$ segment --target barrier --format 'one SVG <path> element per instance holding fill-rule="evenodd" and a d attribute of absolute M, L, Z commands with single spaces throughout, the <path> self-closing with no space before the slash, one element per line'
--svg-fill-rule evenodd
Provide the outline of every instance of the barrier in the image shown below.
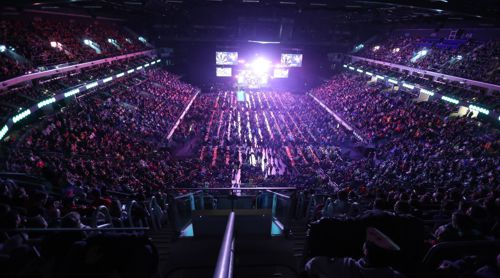
<path fill-rule="evenodd" d="M 66 66 L 61 67 L 40 72 L 32 73 L 16 77 L 0 82 L 0 90 L 6 89 L 9 87 L 25 82 L 44 77 L 47 77 L 58 74 L 74 71 L 101 64 L 108 63 L 138 56 L 149 55 L 153 55 L 157 50 L 148 50 L 144 51 L 128 54 L 107 58 Z"/>
<path fill-rule="evenodd" d="M 372 59 L 351 55 L 349 55 L 352 59 L 353 62 L 359 61 L 363 61 L 399 69 L 399 71 L 403 71 L 403 70 L 407 71 L 411 73 L 415 72 L 421 74 L 431 76 L 435 78 L 439 78 L 446 79 L 452 81 L 462 82 L 468 85 L 480 87 L 485 89 L 490 90 L 500 91 L 500 85 L 493 84 L 459 77 L 445 74 L 426 70 L 414 68 L 410 67 Z"/>
<path fill-rule="evenodd" d="M 223 239 L 219 253 L 216 267 L 213 278 L 228 278 L 232 277 L 232 272 L 234 249 L 234 235 L 233 237 L 234 232 L 235 212 L 230 212 L 227 223 Z"/>
<path fill-rule="evenodd" d="M 142 66 L 135 68 L 128 69 L 128 71 L 109 76 L 101 79 L 92 81 L 72 89 L 68 91 L 62 92 L 47 99 L 43 100 L 36 104 L 35 104 L 19 113 L 8 120 L 0 131 L 0 140 L 2 140 L 8 132 L 15 124 L 44 107 L 48 105 L 65 99 L 76 95 L 86 91 L 102 85 L 114 79 L 122 78 L 126 74 L 132 74 L 137 70 L 141 70 Z M 161 61 L 161 58 L 151 62 L 151 66 Z M 150 66 L 150 63 L 145 64 Z"/>

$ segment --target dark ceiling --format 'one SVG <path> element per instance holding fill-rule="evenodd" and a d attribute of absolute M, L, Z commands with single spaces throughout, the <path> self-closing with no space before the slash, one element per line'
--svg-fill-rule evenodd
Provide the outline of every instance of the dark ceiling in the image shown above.
<path fill-rule="evenodd" d="M 293 10 L 297 11 L 320 10 L 329 11 L 340 22 L 348 22 L 357 16 L 357 20 L 376 20 L 384 22 L 407 21 L 422 18 L 450 16 L 454 17 L 496 19 L 500 17 L 500 1 L 496 0 L 409 0 L 374 1 L 335 0 L 127 0 L 42 0 L 36 1 L 19 0 L 1 1 L 5 4 L 20 8 L 50 10 L 54 11 L 61 10 L 70 10 L 99 15 L 137 16 L 146 15 L 168 16 L 175 12 L 186 12 L 214 8 L 224 10 L 234 10 L 236 14 L 247 13 L 249 9 L 258 9 L 260 14 L 277 10 Z"/>
<path fill-rule="evenodd" d="M 240 38 L 249 39 L 274 40 L 305 43 L 309 41 L 342 42 L 352 41 L 363 36 L 362 32 L 372 32 L 376 29 L 423 25 L 438 28 L 452 24 L 474 26 L 498 26 L 500 15 L 500 0 L 401 0 L 379 1 L 329 0 L 42 0 L 37 1 L 17 0 L 3 2 L 3 15 L 19 13 L 23 11 L 35 10 L 47 13 L 76 13 L 94 17 L 103 17 L 123 19 L 148 33 L 153 40 L 188 40 L 234 41 Z"/>

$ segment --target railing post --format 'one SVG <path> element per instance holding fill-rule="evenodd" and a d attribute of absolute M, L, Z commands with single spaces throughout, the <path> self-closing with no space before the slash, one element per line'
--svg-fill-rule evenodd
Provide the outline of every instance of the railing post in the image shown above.
<path fill-rule="evenodd" d="M 194 211 L 196 209 L 195 204 L 194 194 L 192 192 L 189 197 L 190 203 L 191 211 Z"/>
<path fill-rule="evenodd" d="M 204 191 L 201 192 L 200 208 L 202 210 L 206 209 L 205 208 L 204 193 Z"/>
<path fill-rule="evenodd" d="M 169 213 L 170 220 L 173 225 L 174 228 L 177 234 L 178 233 L 180 232 L 178 217 L 178 210 L 176 202 L 176 200 L 172 194 L 168 195 L 169 203 L 168 207 L 169 209 Z"/>

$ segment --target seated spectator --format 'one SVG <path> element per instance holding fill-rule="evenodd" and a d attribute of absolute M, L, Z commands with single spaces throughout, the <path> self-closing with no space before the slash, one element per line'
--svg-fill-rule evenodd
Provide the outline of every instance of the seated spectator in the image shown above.
<path fill-rule="evenodd" d="M 406 277 L 390 267 L 391 261 L 400 249 L 391 239 L 375 228 L 368 228 L 366 241 L 363 247 L 363 258 L 356 260 L 352 258 L 338 258 L 316 257 L 310 260 L 306 265 L 306 270 L 310 278 L 336 277 L 343 278 L 367 278 L 390 277 Z"/>

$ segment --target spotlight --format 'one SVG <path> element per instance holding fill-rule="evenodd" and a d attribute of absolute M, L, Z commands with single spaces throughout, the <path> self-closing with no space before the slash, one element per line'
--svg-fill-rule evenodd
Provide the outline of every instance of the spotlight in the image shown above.
<path fill-rule="evenodd" d="M 52 48 L 56 48 L 57 46 L 57 42 L 53 41 L 52 42 L 51 40 L 50 45 Z"/>
<path fill-rule="evenodd" d="M 2 53 L 6 51 L 6 46 L 4 45 L 0 45 L 0 53 Z"/>
<path fill-rule="evenodd" d="M 256 61 L 255 59 L 251 65 L 251 66 L 255 73 L 260 74 L 266 73 L 270 69 L 271 63 L 270 61 L 263 58 L 257 58 Z"/>

